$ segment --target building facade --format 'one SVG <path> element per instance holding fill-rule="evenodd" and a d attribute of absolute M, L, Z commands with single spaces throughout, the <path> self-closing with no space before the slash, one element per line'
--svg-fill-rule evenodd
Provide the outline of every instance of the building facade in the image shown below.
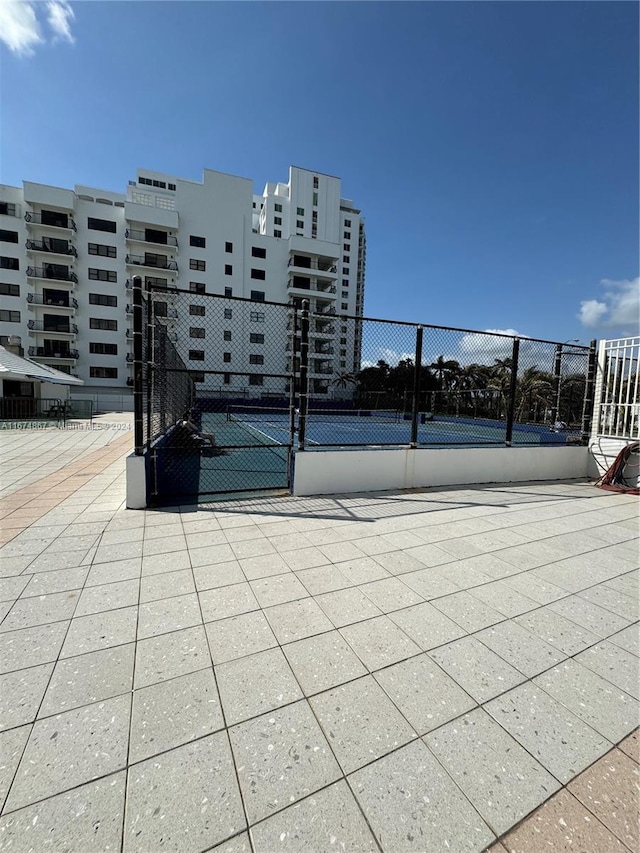
<path fill-rule="evenodd" d="M 262 194 L 254 194 L 252 181 L 206 169 L 199 183 L 141 169 L 123 194 L 81 186 L 72 190 L 26 182 L 19 188 L 0 185 L 0 345 L 19 336 L 25 355 L 84 380 L 82 395 L 106 399 L 110 395 L 129 396 L 133 382 L 131 281 L 136 274 L 167 292 L 166 307 L 159 306 L 175 345 L 203 391 L 259 395 L 262 390 L 281 391 L 277 382 L 262 378 L 262 374 L 281 373 L 291 368 L 291 347 L 285 330 L 278 328 L 253 331 L 233 327 L 221 331 L 221 339 L 197 321 L 208 295 L 296 304 L 308 298 L 312 310 L 323 315 L 313 325 L 310 371 L 312 393 L 340 396 L 333 378 L 360 370 L 359 324 L 340 322 L 340 316 L 362 316 L 364 295 L 366 240 L 363 217 L 350 200 L 341 197 L 341 179 L 291 166 L 287 183 L 267 183 Z M 189 317 L 179 317 L 170 293 L 176 288 L 193 294 L 193 305 L 187 298 Z M 228 363 L 230 373 L 213 376 L 198 372 L 221 369 Z"/>

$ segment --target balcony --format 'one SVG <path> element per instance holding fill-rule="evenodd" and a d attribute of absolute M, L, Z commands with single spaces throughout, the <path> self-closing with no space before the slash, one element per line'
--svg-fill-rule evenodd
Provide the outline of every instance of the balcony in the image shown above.
<path fill-rule="evenodd" d="M 287 289 L 293 291 L 304 292 L 305 294 L 316 293 L 320 293 L 324 295 L 336 294 L 336 286 L 329 283 L 324 283 L 311 281 L 309 284 L 296 283 L 294 279 L 289 279 L 287 283 Z"/>
<path fill-rule="evenodd" d="M 331 346 L 326 346 L 316 345 L 316 349 L 311 353 L 311 356 L 324 355 L 334 355 L 334 348 Z"/>
<path fill-rule="evenodd" d="M 129 266 L 137 266 L 154 269 L 161 269 L 176 272 L 178 271 L 178 266 L 176 261 L 170 260 L 162 256 L 156 256 L 152 258 L 139 255 L 127 255 L 124 262 Z"/>
<path fill-rule="evenodd" d="M 30 334 L 35 333 L 45 333 L 50 334 L 75 336 L 78 332 L 78 325 L 71 323 L 64 326 L 54 326 L 37 321 L 29 320 L 27 325 Z"/>
<path fill-rule="evenodd" d="M 310 336 L 333 336 L 335 332 L 335 326 L 332 324 L 317 323 L 315 327 L 310 327 Z"/>
<path fill-rule="evenodd" d="M 295 255 L 289 259 L 288 266 L 291 272 L 296 271 L 306 272 L 307 271 L 318 271 L 328 276 L 337 276 L 337 265 L 334 259 L 323 259 L 309 258 Z"/>
<path fill-rule="evenodd" d="M 133 353 L 127 353 L 126 356 L 126 362 L 129 363 L 134 363 L 135 359 Z"/>
<path fill-rule="evenodd" d="M 57 350 L 49 347 L 32 346 L 28 348 L 28 355 L 33 358 L 41 358 L 63 360 L 74 360 L 79 358 L 79 353 L 77 349 L 67 349 L 61 348 Z"/>
<path fill-rule="evenodd" d="M 40 226 L 76 232 L 77 228 L 75 223 L 71 216 L 65 214 L 52 211 L 43 211 L 39 212 L 27 211 L 24 216 L 27 226 Z"/>
<path fill-rule="evenodd" d="M 313 367 L 313 365 L 310 369 L 310 373 L 316 375 L 331 375 L 333 372 L 333 368 L 325 366 L 323 367 L 319 366 Z"/>
<path fill-rule="evenodd" d="M 27 303 L 31 305 L 41 305 L 56 309 L 65 309 L 74 310 L 78 309 L 78 303 L 76 299 L 67 297 L 67 299 L 48 296 L 41 294 L 28 293 L 27 296 Z"/>
<path fill-rule="evenodd" d="M 58 281 L 77 284 L 78 280 L 77 276 L 65 266 L 52 264 L 48 264 L 40 268 L 36 267 L 27 267 L 26 273 L 27 277 L 54 281 Z"/>
<path fill-rule="evenodd" d="M 327 305 L 328 306 L 323 306 L 317 305 L 315 313 L 317 315 L 330 316 L 334 316 L 336 313 L 335 307 Z"/>
<path fill-rule="evenodd" d="M 143 230 L 137 229 L 127 229 L 125 232 L 126 241 L 142 243 L 160 246 L 164 245 L 176 248 L 178 248 L 178 241 L 176 237 L 165 233 L 165 232 L 148 229 Z"/>
<path fill-rule="evenodd" d="M 40 253 L 63 256 L 69 256 L 78 257 L 76 249 L 66 240 L 51 238 L 43 238 L 41 239 L 28 239 L 26 242 L 26 248 L 29 252 L 36 253 Z"/>

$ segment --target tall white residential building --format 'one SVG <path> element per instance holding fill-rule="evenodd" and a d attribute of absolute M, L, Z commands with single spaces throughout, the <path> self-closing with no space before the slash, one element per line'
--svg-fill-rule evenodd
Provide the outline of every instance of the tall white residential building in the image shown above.
<path fill-rule="evenodd" d="M 131 281 L 136 274 L 167 290 L 166 321 L 179 352 L 194 374 L 203 369 L 223 369 L 221 360 L 234 366 L 231 375 L 198 376 L 200 389 L 260 393 L 262 387 L 278 391 L 280 386 L 261 379 L 261 373 L 282 373 L 290 366 L 287 335 L 280 329 L 272 330 L 283 339 L 266 347 L 263 363 L 254 363 L 243 342 L 244 335 L 233 334 L 223 348 L 219 340 L 190 338 L 197 322 L 199 295 L 211 294 L 287 303 L 309 298 L 312 310 L 326 313 L 328 321 L 314 324 L 310 370 L 312 394 L 335 393 L 332 377 L 360 370 L 360 324 L 341 322 L 339 315 L 361 316 L 363 308 L 366 243 L 363 217 L 351 201 L 341 197 L 341 179 L 291 166 L 288 183 L 267 183 L 262 194 L 254 194 L 252 181 L 206 169 L 199 183 L 141 169 L 124 194 L 82 186 L 72 190 L 27 182 L 20 188 L 0 185 L 0 345 L 19 336 L 26 355 L 85 380 L 81 396 L 129 395 L 133 381 Z M 192 318 L 179 318 L 170 298 L 172 287 L 193 292 Z"/>

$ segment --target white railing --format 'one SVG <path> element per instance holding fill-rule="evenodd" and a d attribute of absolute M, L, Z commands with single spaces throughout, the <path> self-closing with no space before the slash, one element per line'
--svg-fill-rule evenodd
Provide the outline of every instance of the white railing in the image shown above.
<path fill-rule="evenodd" d="M 639 379 L 640 353 L 640 336 L 600 341 L 594 398 L 595 402 L 593 419 L 592 436 L 630 440 L 637 440 L 640 432 L 640 383 Z"/>

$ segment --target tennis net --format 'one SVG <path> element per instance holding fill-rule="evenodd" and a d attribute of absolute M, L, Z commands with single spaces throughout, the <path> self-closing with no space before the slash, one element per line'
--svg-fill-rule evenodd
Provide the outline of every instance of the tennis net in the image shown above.
<path fill-rule="evenodd" d="M 310 408 L 307 413 L 308 420 L 318 423 L 324 422 L 329 423 L 366 420 L 371 423 L 395 423 L 411 419 L 411 414 L 395 409 L 378 410 L 374 409 L 349 409 L 345 408 L 333 409 L 326 408 L 318 409 Z M 290 412 L 289 408 L 242 405 L 230 405 L 227 410 L 227 420 L 243 423 L 275 423 L 280 424 L 290 418 Z M 296 409 L 295 414 L 297 419 L 299 413 Z"/>

